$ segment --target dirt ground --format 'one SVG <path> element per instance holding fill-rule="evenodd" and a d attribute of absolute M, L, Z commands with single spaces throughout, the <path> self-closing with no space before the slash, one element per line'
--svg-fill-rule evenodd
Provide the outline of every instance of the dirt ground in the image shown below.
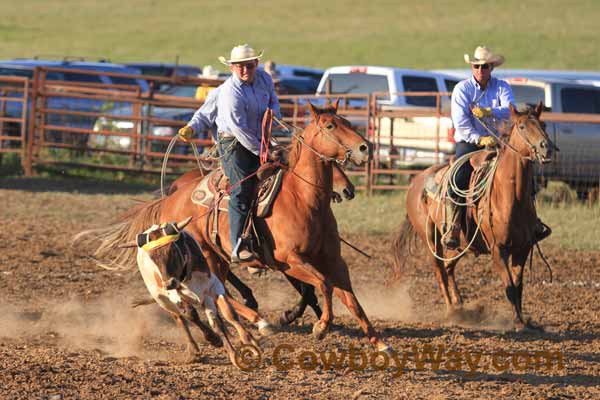
<path fill-rule="evenodd" d="M 204 361 L 192 364 L 185 362 L 183 338 L 174 323 L 155 305 L 132 309 L 129 302 L 146 294 L 138 273 L 119 273 L 99 269 L 81 249 L 69 247 L 71 238 L 77 231 L 105 224 L 129 206 L 137 193 L 124 193 L 114 187 L 13 179 L 0 183 L 0 399 L 145 398 L 170 399 L 207 398 L 343 398 L 347 399 L 400 398 L 600 398 L 600 252 L 581 252 L 545 247 L 546 253 L 553 267 L 553 283 L 537 257 L 532 274 L 527 270 L 523 309 L 533 322 L 544 327 L 544 332 L 516 333 L 511 330 L 511 313 L 498 277 L 492 272 L 489 257 L 469 258 L 459 264 L 458 280 L 468 308 L 464 315 L 450 319 L 445 316 L 444 307 L 430 267 L 417 256 L 400 283 L 389 287 L 385 282 L 391 266 L 390 237 L 345 237 L 374 256 L 369 260 L 345 247 L 344 252 L 358 297 L 382 337 L 396 352 L 395 358 L 375 357 L 359 328 L 340 303 L 336 302 L 334 326 L 323 340 L 318 341 L 310 334 L 315 315 L 309 310 L 297 324 L 282 328 L 271 337 L 261 338 L 262 358 L 256 370 L 245 372 L 232 367 L 223 350 L 201 343 Z M 275 322 L 282 311 L 297 300 L 297 295 L 277 272 L 258 278 L 239 270 L 239 276 L 255 290 L 262 314 Z M 553 360 L 551 367 L 536 361 L 544 351 L 563 358 Z M 418 364 L 428 346 L 433 346 L 433 356 Z M 326 364 L 330 356 L 345 357 L 339 364 Z"/>

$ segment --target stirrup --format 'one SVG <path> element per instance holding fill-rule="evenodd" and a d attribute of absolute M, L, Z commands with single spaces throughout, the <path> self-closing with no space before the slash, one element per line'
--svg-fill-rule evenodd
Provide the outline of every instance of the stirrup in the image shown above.
<path fill-rule="evenodd" d="M 538 218 L 536 222 L 536 230 L 534 233 L 534 239 L 535 243 L 539 242 L 551 235 L 552 231 L 550 227 L 544 223 Z"/>

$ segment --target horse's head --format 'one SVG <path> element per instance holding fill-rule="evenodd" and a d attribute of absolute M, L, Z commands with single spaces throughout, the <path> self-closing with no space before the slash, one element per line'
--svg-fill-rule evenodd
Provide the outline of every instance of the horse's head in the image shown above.
<path fill-rule="evenodd" d="M 511 120 L 513 126 L 510 137 L 510 143 L 520 154 L 533 160 L 542 163 L 547 163 L 551 161 L 553 151 L 558 149 L 550 139 L 545 131 L 545 124 L 539 120 L 543 107 L 542 101 L 535 108 L 531 108 L 524 112 L 520 112 L 510 104 Z"/>
<path fill-rule="evenodd" d="M 189 217 L 181 222 L 170 222 L 159 225 L 154 225 L 142 233 L 137 235 L 135 246 L 138 247 L 138 254 L 140 253 L 156 267 L 158 274 L 155 271 L 154 276 L 157 286 L 162 287 L 168 290 L 177 288 L 180 281 L 184 279 L 191 266 L 189 250 L 186 245 L 185 235 L 182 231 L 193 217 Z M 125 247 L 132 246 L 132 244 L 123 246 Z"/>
<path fill-rule="evenodd" d="M 371 155 L 371 144 L 361 135 L 352 128 L 350 122 L 337 114 L 339 99 L 336 102 L 325 108 L 320 108 L 308 103 L 313 120 L 305 132 L 307 136 L 305 139 L 310 142 L 310 146 L 323 157 L 331 159 L 342 164 L 349 160 L 353 161 L 357 165 L 362 165 L 370 159 Z M 314 129 L 309 129 L 312 125 Z"/>

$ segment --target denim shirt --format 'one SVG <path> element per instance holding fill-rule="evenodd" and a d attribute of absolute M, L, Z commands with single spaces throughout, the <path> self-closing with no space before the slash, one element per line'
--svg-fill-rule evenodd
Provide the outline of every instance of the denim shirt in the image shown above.
<path fill-rule="evenodd" d="M 205 132 L 212 129 L 216 134 L 216 127 L 215 122 L 217 115 L 217 100 L 220 87 L 217 87 L 209 92 L 204 103 L 195 113 L 187 125 L 191 127 L 197 133 Z"/>
<path fill-rule="evenodd" d="M 505 81 L 491 77 L 487 85 L 486 89 L 482 91 L 480 86 L 473 76 L 458 83 L 453 90 L 451 104 L 451 115 L 455 130 L 454 138 L 456 142 L 462 141 L 477 144 L 481 136 L 489 136 L 489 133 L 473 115 L 471 110 L 473 106 L 486 107 L 490 107 L 492 111 L 492 118 L 486 118 L 485 122 L 490 128 L 495 129 L 497 120 L 508 120 L 510 116 L 509 104 L 515 104 L 515 102 L 510 85 Z"/>
<path fill-rule="evenodd" d="M 261 69 L 257 69 L 254 80 L 251 84 L 243 82 L 235 73 L 221 85 L 217 101 L 217 115 L 216 122 L 219 133 L 223 133 L 227 136 L 233 135 L 246 149 L 255 154 L 259 155 L 262 131 L 262 118 L 267 108 L 271 108 L 275 116 L 280 117 L 279 101 L 271 77 Z"/>

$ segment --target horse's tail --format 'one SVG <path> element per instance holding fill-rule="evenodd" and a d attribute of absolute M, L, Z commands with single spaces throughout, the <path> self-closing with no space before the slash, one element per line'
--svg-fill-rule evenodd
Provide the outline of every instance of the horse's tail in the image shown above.
<path fill-rule="evenodd" d="M 159 217 L 162 204 L 162 199 L 158 199 L 152 201 L 143 203 L 135 207 L 120 217 L 120 221 L 103 228 L 82 231 L 73 238 L 73 243 L 84 244 L 90 245 L 92 249 L 92 257 L 98 265 L 105 269 L 114 270 L 127 270 L 135 268 L 136 264 L 136 260 L 137 248 L 122 248 L 121 245 L 135 241 L 137 234 L 141 233 L 150 227 L 151 225 L 159 223 Z"/>
<path fill-rule="evenodd" d="M 401 277 L 407 260 L 411 254 L 411 242 L 415 242 L 417 239 L 417 233 L 407 216 L 406 216 L 392 243 L 392 250 L 394 257 L 393 273 L 392 280 L 397 280 Z"/>

